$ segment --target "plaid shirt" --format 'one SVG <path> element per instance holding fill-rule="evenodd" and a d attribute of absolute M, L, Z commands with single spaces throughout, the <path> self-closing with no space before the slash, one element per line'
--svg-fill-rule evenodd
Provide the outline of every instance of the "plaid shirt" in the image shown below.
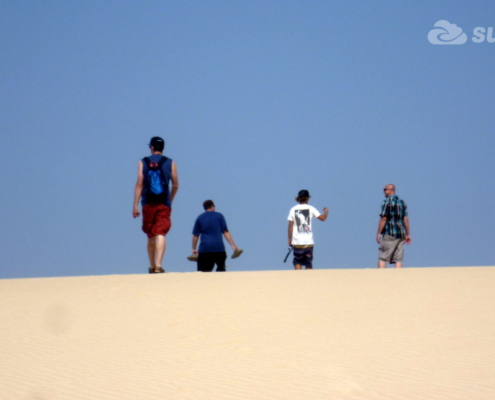
<path fill-rule="evenodd" d="M 385 199 L 382 204 L 382 209 L 380 217 L 386 217 L 387 219 L 386 223 L 381 233 L 384 235 L 388 235 L 397 238 L 406 238 L 406 231 L 403 223 L 404 217 L 408 217 L 407 207 L 406 203 L 402 200 L 396 195 L 392 195 Z"/>

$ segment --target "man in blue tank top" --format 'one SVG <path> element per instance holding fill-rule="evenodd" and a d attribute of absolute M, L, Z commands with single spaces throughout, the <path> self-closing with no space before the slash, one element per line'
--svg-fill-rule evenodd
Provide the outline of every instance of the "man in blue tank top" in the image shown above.
<path fill-rule="evenodd" d="M 197 262 L 197 270 L 203 272 L 211 272 L 216 264 L 217 266 L 216 272 L 226 271 L 225 261 L 227 256 L 226 255 L 222 234 L 234 250 L 234 259 L 243 251 L 237 248 L 227 227 L 225 219 L 223 215 L 215 211 L 215 206 L 212 200 L 206 200 L 203 204 L 205 212 L 199 216 L 196 220 L 193 230 L 192 250 L 194 255 L 198 255 Z M 199 251 L 196 250 L 199 237 L 201 237 Z"/>
<path fill-rule="evenodd" d="M 166 246 L 165 236 L 171 228 L 171 206 L 179 186 L 176 163 L 171 159 L 163 156 L 164 140 L 159 137 L 153 137 L 149 144 L 151 155 L 140 160 L 138 164 L 138 174 L 134 194 L 133 217 L 136 218 L 140 216 L 139 207 L 139 200 L 141 199 L 143 218 L 142 230 L 148 235 L 147 249 L 150 263 L 149 273 L 161 273 L 165 272 L 161 266 Z"/>

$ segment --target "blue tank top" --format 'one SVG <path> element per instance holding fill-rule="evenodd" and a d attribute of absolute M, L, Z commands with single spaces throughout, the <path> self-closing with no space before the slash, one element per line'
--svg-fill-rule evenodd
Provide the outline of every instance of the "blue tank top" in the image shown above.
<path fill-rule="evenodd" d="M 170 191 L 170 183 L 171 175 L 172 159 L 168 158 L 162 166 L 162 171 L 164 176 L 167 193 L 166 200 L 162 203 L 171 208 Z M 148 189 L 145 178 L 143 182 L 143 187 L 141 195 L 141 206 L 143 206 L 149 203 L 146 200 Z M 163 156 L 159 154 L 148 156 L 149 160 L 155 162 L 159 162 Z M 143 177 L 146 177 L 148 172 L 148 166 L 142 159 L 143 169 Z"/>

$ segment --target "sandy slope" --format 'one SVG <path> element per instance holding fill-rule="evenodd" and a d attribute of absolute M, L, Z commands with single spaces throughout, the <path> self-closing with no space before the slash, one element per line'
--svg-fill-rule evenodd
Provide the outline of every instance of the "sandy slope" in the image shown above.
<path fill-rule="evenodd" d="M 202 273 L 0 280 L 0 400 L 46 400 L 229 399 L 281 399 L 452 400 L 495 399 L 495 267 L 369 270 L 338 270 Z"/>

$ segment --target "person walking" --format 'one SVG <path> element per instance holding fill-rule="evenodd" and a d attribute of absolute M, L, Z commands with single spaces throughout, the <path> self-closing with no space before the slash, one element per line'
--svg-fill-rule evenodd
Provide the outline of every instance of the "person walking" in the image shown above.
<path fill-rule="evenodd" d="M 142 223 L 142 229 L 148 238 L 147 245 L 147 250 L 150 264 L 149 273 L 162 273 L 166 271 L 161 266 L 166 247 L 166 236 L 171 227 L 171 207 L 179 186 L 176 162 L 163 155 L 165 143 L 161 137 L 153 137 L 149 144 L 151 155 L 139 161 L 137 179 L 134 192 L 133 217 L 136 218 L 140 216 L 139 205 L 140 198 L 143 216 Z"/>
<path fill-rule="evenodd" d="M 201 272 L 211 272 L 216 265 L 216 272 L 226 272 L 226 267 L 225 262 L 227 257 L 222 235 L 223 235 L 234 251 L 232 258 L 236 258 L 243 252 L 235 244 L 227 227 L 226 221 L 223 215 L 215 210 L 215 203 L 211 200 L 207 200 L 202 204 L 205 212 L 198 216 L 195 222 L 193 230 L 192 249 L 193 256 L 197 256 L 197 270 Z M 199 250 L 197 250 L 197 245 L 200 238 Z M 188 258 L 194 260 L 195 257 Z"/>
<path fill-rule="evenodd" d="M 291 208 L 288 218 L 288 244 L 292 247 L 294 252 L 293 265 L 296 270 L 301 270 L 303 265 L 307 269 L 312 269 L 313 253 L 314 244 L 312 228 L 312 219 L 316 218 L 322 221 L 326 221 L 329 210 L 325 207 L 322 214 L 314 207 L 308 204 L 310 197 L 308 190 L 301 190 L 295 200 L 300 204 Z"/>
<path fill-rule="evenodd" d="M 379 253 L 378 268 L 386 268 L 387 263 L 395 264 L 395 268 L 402 268 L 403 264 L 404 243 L 409 244 L 412 240 L 410 236 L 410 228 L 407 207 L 406 203 L 395 194 L 396 189 L 394 184 L 387 184 L 383 190 L 386 198 L 383 200 L 376 240 L 380 244 L 379 249 Z"/>

